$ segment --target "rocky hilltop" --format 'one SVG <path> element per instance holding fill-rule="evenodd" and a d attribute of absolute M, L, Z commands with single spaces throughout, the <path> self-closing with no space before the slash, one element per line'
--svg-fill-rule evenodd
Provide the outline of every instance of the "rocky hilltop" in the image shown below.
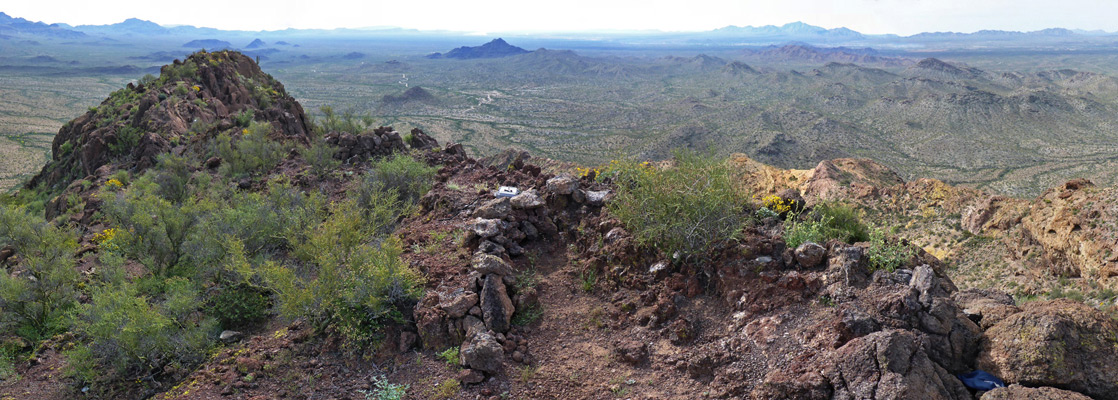
<path fill-rule="evenodd" d="M 419 399 L 578 398 L 930 399 L 1077 398 L 1118 399 L 1118 322 L 1111 316 L 1114 261 L 1114 192 L 1077 179 L 1032 200 L 1015 200 L 925 179 L 907 181 L 879 163 L 853 158 L 826 160 L 810 170 L 783 170 L 737 155 L 723 161 L 684 153 L 656 163 L 619 161 L 593 168 L 574 167 L 511 150 L 485 160 L 472 159 L 459 144 L 442 145 L 417 128 L 406 134 L 329 112 L 317 122 L 252 60 L 235 52 L 199 53 L 164 67 L 159 76 L 121 90 L 59 132 L 52 161 L 25 191 L 52 195 L 41 211 L 22 192 L 0 210 L 2 349 L 20 356 L 0 365 L 0 396 L 15 398 L 300 399 L 398 395 Z M 1010 385 L 985 392 L 967 386 L 959 376 L 981 369 Z M 28 303 L 69 319 L 42 324 L 20 312 Z M 671 212 L 625 213 L 631 206 L 669 205 Z M 726 236 L 704 242 L 710 229 L 731 220 Z M 677 241 L 680 230 L 661 227 L 682 220 L 694 234 Z M 516 187 L 516 194 L 497 197 L 501 186 Z M 1075 285 L 1099 290 L 1068 295 Z M 52 239 L 26 241 L 24 231 Z"/>

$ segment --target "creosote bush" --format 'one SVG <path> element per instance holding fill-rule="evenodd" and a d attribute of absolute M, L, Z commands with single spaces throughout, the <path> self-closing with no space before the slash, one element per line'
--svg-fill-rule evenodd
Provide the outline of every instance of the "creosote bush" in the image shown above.
<path fill-rule="evenodd" d="M 22 261 L 16 266 L 22 273 L 15 275 L 0 269 L 0 336 L 17 335 L 32 343 L 66 330 L 64 315 L 76 304 L 76 288 L 79 278 L 72 255 L 79 249 L 76 237 L 72 232 L 51 225 L 38 216 L 30 214 L 22 208 L 10 206 L 0 206 L 0 248 L 11 246 Z"/>
<path fill-rule="evenodd" d="M 215 140 L 215 154 L 222 159 L 221 173 L 225 176 L 240 177 L 269 171 L 277 165 L 283 158 L 285 153 L 281 144 L 268 138 L 273 129 L 271 123 L 254 121 L 241 131 L 240 138 L 235 141 L 230 135 L 220 135 Z"/>
<path fill-rule="evenodd" d="M 733 171 L 724 159 L 688 151 L 677 151 L 674 155 L 674 166 L 660 169 L 630 160 L 614 161 L 602 174 L 617 183 L 617 195 L 608 205 L 610 213 L 618 218 L 634 236 L 639 245 L 654 247 L 669 256 L 679 253 L 681 257 L 701 256 L 718 243 L 732 238 L 740 231 L 745 219 L 743 212 L 744 196 L 734 184 Z"/>

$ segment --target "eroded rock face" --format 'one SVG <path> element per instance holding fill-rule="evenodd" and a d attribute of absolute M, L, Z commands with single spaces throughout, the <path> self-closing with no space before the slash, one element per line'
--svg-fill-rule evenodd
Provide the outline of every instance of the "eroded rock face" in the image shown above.
<path fill-rule="evenodd" d="M 1042 301 L 1026 304 L 1022 312 L 1009 316 L 986 331 L 977 367 L 1000 377 L 1007 382 L 1031 386 L 1049 386 L 1071 390 L 1104 400 L 1118 399 L 1118 336 L 1118 322 L 1102 312 L 1079 302 L 1063 299 L 1051 301 Z"/>
<path fill-rule="evenodd" d="M 981 400 L 1091 400 L 1088 396 L 1075 392 L 1048 387 L 1031 388 L 1018 385 L 1011 385 L 1004 388 L 998 388 L 987 392 L 982 395 Z"/>
<path fill-rule="evenodd" d="M 1022 310 L 1016 306 L 1015 301 L 1007 294 L 991 290 L 977 289 L 968 289 L 953 294 L 952 296 L 956 303 L 962 308 L 965 315 L 980 326 L 983 330 L 987 329 L 1008 317 Z"/>

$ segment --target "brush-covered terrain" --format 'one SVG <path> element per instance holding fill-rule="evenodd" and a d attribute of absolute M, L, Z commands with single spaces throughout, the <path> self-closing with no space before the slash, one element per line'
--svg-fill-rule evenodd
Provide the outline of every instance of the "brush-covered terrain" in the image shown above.
<path fill-rule="evenodd" d="M 1118 399 L 1118 323 L 1113 316 L 1118 270 L 1118 192 L 1081 179 L 1066 182 L 1031 200 L 1008 198 L 925 179 L 907 181 L 882 163 L 840 157 L 800 171 L 772 167 L 741 154 L 726 156 L 669 147 L 659 162 L 623 158 L 582 167 L 511 150 L 479 159 L 459 143 L 441 143 L 418 128 L 404 133 L 325 108 L 312 118 L 275 78 L 239 52 L 197 52 L 121 89 L 63 127 L 52 142 L 50 161 L 0 208 L 0 399 L 610 399 L 1011 399 Z M 1011 386 L 986 392 L 967 389 L 958 376 L 978 369 L 990 372 Z M 515 197 L 495 197 L 499 186 L 517 187 Z M 426 96 L 411 90 L 402 101 Z"/>

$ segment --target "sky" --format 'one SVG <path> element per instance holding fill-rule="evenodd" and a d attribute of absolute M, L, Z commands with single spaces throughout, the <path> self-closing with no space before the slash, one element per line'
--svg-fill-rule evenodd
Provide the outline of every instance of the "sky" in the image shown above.
<path fill-rule="evenodd" d="M 231 30 L 254 30 L 358 28 L 391 26 L 424 30 L 446 30 L 470 32 L 574 32 L 612 30 L 704 31 L 732 25 L 778 25 L 798 21 L 828 28 L 846 27 L 863 33 L 876 34 L 890 33 L 908 35 L 922 32 L 945 31 L 969 32 L 986 29 L 1030 31 L 1054 27 L 1074 29 L 1118 31 L 1118 0 L 1108 0 L 564 0 L 558 1 L 528 0 L 225 0 L 156 1 L 147 0 L 0 0 L 0 10 L 12 16 L 49 23 L 88 24 L 111 24 L 133 17 L 152 21 L 164 25 L 190 25 Z"/>

